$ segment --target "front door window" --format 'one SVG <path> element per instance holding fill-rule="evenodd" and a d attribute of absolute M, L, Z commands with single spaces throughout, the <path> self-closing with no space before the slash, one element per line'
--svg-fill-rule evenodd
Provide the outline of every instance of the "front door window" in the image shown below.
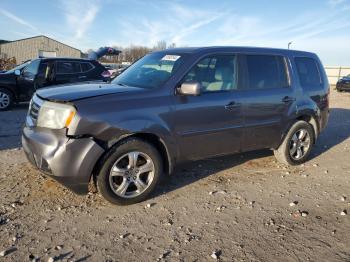
<path fill-rule="evenodd" d="M 237 89 L 236 64 L 236 56 L 232 55 L 220 55 L 204 58 L 193 67 L 184 78 L 184 82 L 194 81 L 200 83 L 202 89 L 202 93 L 205 93 L 221 91 L 228 91 Z"/>

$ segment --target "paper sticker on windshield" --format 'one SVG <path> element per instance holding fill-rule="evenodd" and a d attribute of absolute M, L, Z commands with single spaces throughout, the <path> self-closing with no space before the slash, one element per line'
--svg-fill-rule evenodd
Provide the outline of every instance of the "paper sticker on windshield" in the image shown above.
<path fill-rule="evenodd" d="M 166 55 L 160 60 L 165 61 L 176 61 L 182 56 L 174 55 Z"/>

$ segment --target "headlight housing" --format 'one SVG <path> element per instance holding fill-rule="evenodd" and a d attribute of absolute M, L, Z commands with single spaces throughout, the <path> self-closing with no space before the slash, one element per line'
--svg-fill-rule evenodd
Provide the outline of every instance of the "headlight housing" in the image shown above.
<path fill-rule="evenodd" d="M 71 105 L 66 104 L 56 103 L 45 101 L 40 108 L 37 121 L 37 126 L 42 127 L 54 129 L 60 129 L 68 127 L 71 122 L 73 119 L 76 113 L 76 109 Z"/>

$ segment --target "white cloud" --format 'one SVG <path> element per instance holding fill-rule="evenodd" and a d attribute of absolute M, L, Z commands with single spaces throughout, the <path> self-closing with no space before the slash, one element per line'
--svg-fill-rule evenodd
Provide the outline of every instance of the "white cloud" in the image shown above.
<path fill-rule="evenodd" d="M 105 44 L 114 44 L 118 46 L 125 46 L 131 44 L 153 47 L 159 40 L 164 40 L 169 44 L 175 42 L 177 46 L 243 45 L 270 47 L 287 48 L 288 42 L 293 41 L 292 48 L 317 52 L 328 63 L 341 63 L 346 64 L 345 59 L 349 60 L 349 55 L 341 56 L 340 53 L 348 53 L 349 49 L 345 43 L 349 42 L 349 37 L 343 34 L 342 30 L 350 29 L 349 13 L 346 9 L 347 1 L 337 1 L 337 8 L 331 8 L 327 7 L 321 6 L 315 9 L 306 9 L 295 15 L 287 13 L 281 18 L 267 18 L 263 13 L 242 13 L 232 5 L 217 5 L 211 8 L 198 5 L 195 9 L 185 2 L 161 2 L 153 3 L 137 2 L 138 8 L 148 10 L 144 13 L 120 12 L 114 23 L 116 29 L 109 32 Z M 343 40 L 343 44 L 336 43 L 332 44 L 332 39 Z"/>
<path fill-rule="evenodd" d="M 17 23 L 26 27 L 34 31 L 38 32 L 39 30 L 37 28 L 27 21 L 19 17 L 8 11 L 1 8 L 0 9 L 0 13 L 6 17 Z"/>
<path fill-rule="evenodd" d="M 206 25 L 210 24 L 216 20 L 221 16 L 219 15 L 215 15 L 210 18 L 204 19 L 199 20 L 191 24 L 187 27 L 186 26 L 184 27 L 180 30 L 171 38 L 170 42 L 173 43 L 181 43 L 184 39 L 185 37 L 193 33 L 198 29 Z"/>
<path fill-rule="evenodd" d="M 302 13 L 292 19 L 286 19 L 277 23 L 271 20 L 266 19 L 262 16 L 253 16 L 231 15 L 225 18 L 221 21 L 220 34 L 213 33 L 213 41 L 209 44 L 222 45 L 242 45 L 265 46 L 286 48 L 288 42 L 293 41 L 293 46 L 298 42 L 305 42 L 309 39 L 313 39 L 313 43 L 315 43 L 314 39 L 334 34 L 338 31 L 343 29 L 350 28 L 350 24 L 347 13 L 340 9 L 326 10 L 328 11 L 306 12 Z M 318 45 L 324 45 L 320 41 Z"/>
<path fill-rule="evenodd" d="M 347 44 L 350 40 L 349 36 L 345 32 L 350 31 L 350 0 L 325 0 L 312 8 L 306 7 L 294 16 L 289 12 L 269 17 L 262 12 L 253 9 L 248 11 L 240 9 L 240 5 L 233 2 L 213 2 L 209 4 L 195 4 L 184 1 L 150 1 L 128 0 L 121 1 L 103 0 L 59 0 L 60 15 L 53 22 L 40 24 L 42 32 L 56 39 L 81 49 L 96 48 L 101 45 L 112 45 L 125 46 L 130 44 L 147 46 L 151 47 L 161 40 L 165 40 L 169 44 L 175 42 L 177 46 L 241 45 L 277 47 L 286 48 L 289 41 L 293 41 L 292 48 L 320 52 L 320 55 L 330 61 L 335 57 L 340 61 L 349 60 L 349 48 Z M 0 7 L 0 15 L 12 22 L 14 27 L 7 32 L 16 36 L 29 35 L 39 31 L 31 22 Z M 99 25 L 101 30 L 95 30 L 94 25 Z M 110 9 L 116 10 L 114 17 Z M 331 39 L 335 39 L 333 46 Z M 340 52 L 346 54 L 341 57 Z M 342 41 L 341 45 L 336 41 Z"/>
<path fill-rule="evenodd" d="M 212 45 L 249 45 L 260 46 L 264 43 L 273 43 L 277 44 L 304 39 L 313 38 L 323 34 L 329 34 L 337 30 L 344 29 L 350 27 L 349 23 L 346 19 L 348 16 L 343 9 L 338 8 L 324 11 L 317 10 L 302 12 L 297 16 L 291 17 L 286 16 L 285 21 L 274 21 L 270 19 L 266 19 L 263 15 L 248 15 L 240 14 L 232 8 L 218 9 L 193 8 L 184 4 L 176 3 L 160 5 L 150 7 L 154 10 L 154 15 L 147 17 L 137 17 L 139 18 L 125 16 L 119 19 L 118 32 L 121 36 L 118 42 L 123 45 L 132 44 L 153 46 L 160 40 L 164 40 L 170 43 L 175 43 L 179 46 Z M 285 44 L 279 47 L 285 47 Z"/>
<path fill-rule="evenodd" d="M 147 45 L 151 46 L 155 45 L 158 41 L 162 40 L 179 45 L 187 44 L 187 38 L 198 31 L 201 28 L 211 24 L 224 16 L 224 12 L 204 10 L 205 9 L 197 8 L 196 10 L 177 3 L 169 3 L 161 4 L 156 6 L 148 5 L 157 13 L 150 17 L 138 17 L 137 22 L 133 17 L 129 18 L 128 16 L 119 19 L 118 32 L 121 32 L 123 38 L 127 38 L 129 43 L 123 42 L 125 44 Z"/>
<path fill-rule="evenodd" d="M 94 21 L 99 10 L 98 1 L 88 0 L 82 1 L 78 1 L 62 0 L 64 15 L 65 13 L 66 22 L 69 28 L 73 33 L 73 37 L 75 41 L 83 39 L 85 35 Z"/>
<path fill-rule="evenodd" d="M 213 32 L 213 40 L 211 44 L 218 45 L 242 45 L 246 40 L 253 39 L 260 35 L 264 32 L 270 29 L 263 27 L 263 23 L 260 18 L 251 16 L 243 16 L 231 13 L 231 14 L 224 18 L 223 21 L 220 21 L 220 25 L 218 28 L 217 32 Z"/>
<path fill-rule="evenodd" d="M 332 6 L 336 6 L 342 4 L 346 2 L 346 0 L 328 0 L 328 3 Z"/>

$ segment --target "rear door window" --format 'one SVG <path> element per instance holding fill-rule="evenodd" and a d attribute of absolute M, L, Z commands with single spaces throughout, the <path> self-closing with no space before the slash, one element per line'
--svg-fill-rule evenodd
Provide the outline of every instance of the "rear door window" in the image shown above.
<path fill-rule="evenodd" d="M 313 58 L 301 57 L 296 57 L 295 59 L 299 80 L 302 87 L 307 89 L 311 89 L 319 87 L 322 83 L 320 72 L 317 63 Z"/>
<path fill-rule="evenodd" d="M 246 59 L 245 61 L 246 67 L 247 82 L 244 88 L 253 89 L 261 89 L 284 88 L 289 87 L 287 68 L 285 58 L 281 56 L 271 55 L 245 55 Z"/>
<path fill-rule="evenodd" d="M 81 72 L 80 63 L 76 62 L 66 61 L 58 61 L 57 64 L 57 74 L 64 74 L 79 73 Z"/>

